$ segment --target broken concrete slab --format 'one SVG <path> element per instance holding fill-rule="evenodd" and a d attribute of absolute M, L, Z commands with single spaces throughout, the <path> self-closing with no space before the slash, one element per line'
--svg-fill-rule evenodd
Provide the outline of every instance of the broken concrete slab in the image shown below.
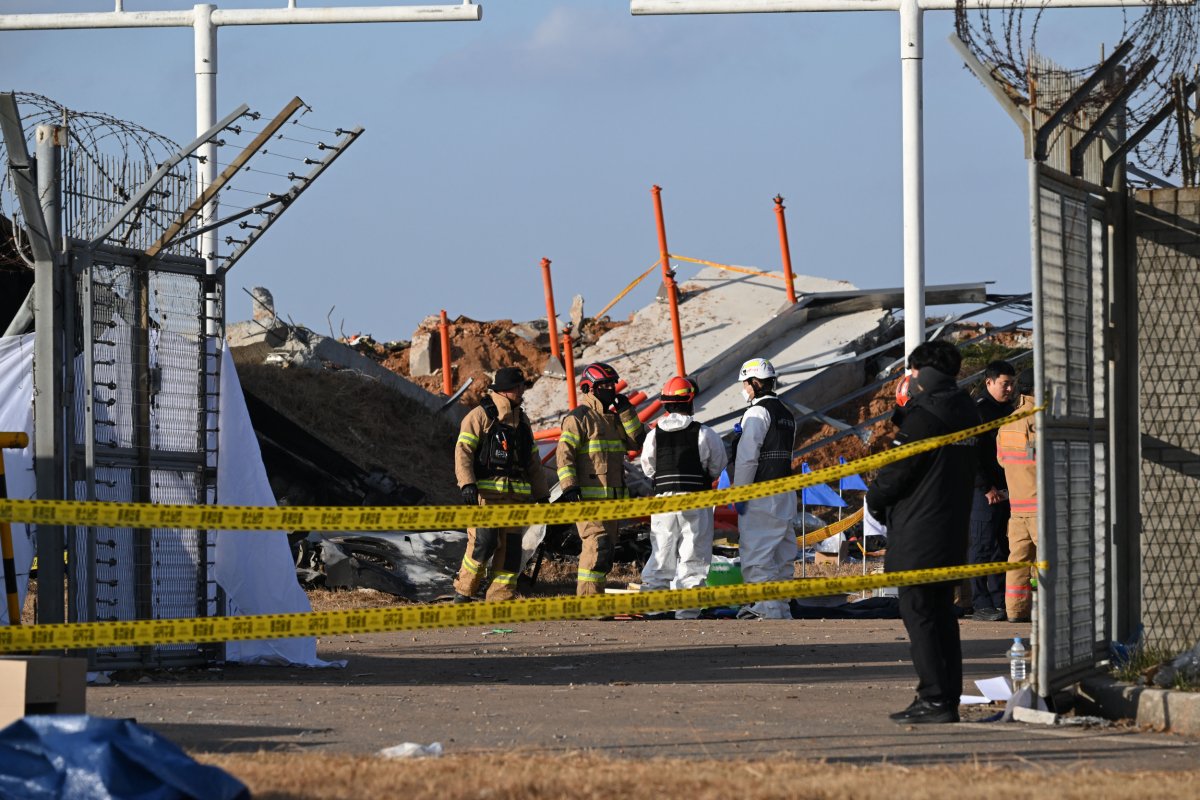
<path fill-rule="evenodd" d="M 681 283 L 680 321 L 686 364 L 692 373 L 701 372 L 701 391 L 697 404 L 697 416 L 706 422 L 727 417 L 745 406 L 735 374 L 742 361 L 755 356 L 770 357 L 784 374 L 784 385 L 803 379 L 804 391 L 796 394 L 795 402 L 818 405 L 862 384 L 862 366 L 837 364 L 811 369 L 814 360 L 849 354 L 887 326 L 890 316 L 882 308 L 815 320 L 808 319 L 805 301 L 776 314 L 787 299 L 781 275 L 746 275 L 708 267 Z M 655 398 L 663 382 L 677 371 L 668 304 L 654 302 L 635 313 L 629 324 L 609 331 L 575 360 L 578 368 L 592 361 L 608 361 L 629 384 L 628 393 L 642 391 Z M 566 394 L 562 383 L 540 380 L 526 395 L 524 405 L 536 427 L 555 426 L 566 411 Z M 797 276 L 797 290 L 805 295 L 856 291 L 850 283 L 808 276 Z M 736 419 L 731 418 L 714 426 L 720 434 L 727 433 Z M 787 368 L 801 366 L 806 370 L 789 382 Z"/>
<path fill-rule="evenodd" d="M 398 374 L 391 371 L 342 342 L 321 335 L 301 326 L 281 325 L 268 329 L 260 328 L 256 322 L 233 324 L 227 337 L 231 347 L 240 351 L 239 356 L 259 361 L 258 352 L 262 352 L 262 362 L 285 366 L 296 366 L 317 369 L 330 369 L 352 371 L 364 378 L 383 384 L 435 413 L 440 412 L 445 414 L 457 424 L 468 410 L 457 404 L 446 405 L 446 398 L 436 395 Z M 253 348 L 248 354 L 245 348 Z"/>
<path fill-rule="evenodd" d="M 432 375 L 441 365 L 440 335 L 436 330 L 431 330 L 421 327 L 413 335 L 409 352 L 409 371 L 412 376 L 417 377 Z"/>

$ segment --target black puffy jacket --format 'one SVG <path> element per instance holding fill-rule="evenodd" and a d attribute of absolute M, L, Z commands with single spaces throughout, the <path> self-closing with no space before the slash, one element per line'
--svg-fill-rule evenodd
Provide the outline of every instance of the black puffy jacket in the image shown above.
<path fill-rule="evenodd" d="M 886 522 L 888 533 L 888 545 L 884 569 L 891 571 L 961 565 L 966 563 L 970 517 L 979 452 L 977 440 L 972 438 L 889 464 L 881 469 L 866 495 L 866 504 L 876 518 Z M 918 383 L 920 390 L 901 411 L 899 432 L 894 442 L 900 445 L 950 433 L 979 424 L 980 416 L 970 396 L 958 387 L 952 377 L 926 366 L 919 371 Z"/>

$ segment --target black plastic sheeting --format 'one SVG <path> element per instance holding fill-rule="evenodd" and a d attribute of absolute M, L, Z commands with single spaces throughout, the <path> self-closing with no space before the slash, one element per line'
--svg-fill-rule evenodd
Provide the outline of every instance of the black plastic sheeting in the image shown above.
<path fill-rule="evenodd" d="M 217 767 L 199 764 L 172 742 L 130 720 L 107 719 L 83 715 L 28 716 L 0 730 L 0 798 L 18 800 L 48 800 L 53 797 L 86 800 L 185 800 L 248 800 L 251 794 L 245 785 Z"/>

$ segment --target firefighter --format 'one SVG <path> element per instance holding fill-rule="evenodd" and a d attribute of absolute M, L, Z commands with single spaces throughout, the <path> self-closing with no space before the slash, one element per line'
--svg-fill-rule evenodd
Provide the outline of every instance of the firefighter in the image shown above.
<path fill-rule="evenodd" d="M 541 502 L 549 497 L 547 482 L 534 442 L 530 422 L 520 407 L 527 384 L 519 368 L 508 367 L 499 369 L 485 399 L 463 419 L 455 448 L 455 472 L 464 503 L 468 505 L 506 504 Z M 490 563 L 492 580 L 485 597 L 489 602 L 516 598 L 516 582 L 521 565 L 523 527 L 469 529 L 466 553 L 454 584 L 456 603 L 469 602 L 481 586 Z"/>
<path fill-rule="evenodd" d="M 792 456 L 796 427 L 794 416 L 786 404 L 776 396 L 777 372 L 767 358 L 755 358 L 744 363 L 738 374 L 743 386 L 743 396 L 750 404 L 740 420 L 740 431 L 734 437 L 732 486 L 738 486 L 785 477 L 792 474 Z M 793 522 L 797 507 L 795 490 L 737 503 L 741 568 L 745 581 L 751 584 L 794 579 L 794 564 L 798 551 Z M 743 608 L 738 617 L 775 619 L 790 618 L 789 604 L 783 600 L 765 600 Z"/>
<path fill-rule="evenodd" d="M 997 456 L 1006 476 L 1011 512 L 1007 532 L 1010 562 L 1030 562 L 1036 560 L 1038 495 L 1036 459 L 1036 437 L 1035 416 L 1030 416 L 1007 424 L 1000 428 L 997 437 Z M 1007 617 L 1011 623 L 1030 622 L 1032 606 L 1031 568 L 1020 568 L 1006 572 L 1005 601 Z M 1023 372 L 1017 413 L 1033 408 L 1035 403 L 1027 373 Z"/>
<path fill-rule="evenodd" d="M 567 502 L 615 499 L 629 497 L 625 482 L 624 463 L 626 451 L 641 449 L 647 431 L 629 400 L 617 391 L 618 373 L 609 364 L 596 362 L 586 366 L 580 378 L 581 403 L 563 419 L 556 452 L 557 474 L 562 492 L 560 500 Z M 612 566 L 619 530 L 617 520 L 577 522 L 577 528 L 582 544 L 577 575 L 577 595 L 602 594 L 607 574 Z"/>
<path fill-rule="evenodd" d="M 724 444 L 714 430 L 693 419 L 693 404 L 697 391 L 695 381 L 675 375 L 662 388 L 660 399 L 665 414 L 646 437 L 640 460 L 644 474 L 654 482 L 654 492 L 658 497 L 708 490 L 728 462 Z M 651 518 L 651 554 L 642 572 L 641 591 L 705 587 L 712 556 L 714 509 L 708 508 L 653 514 Z M 700 613 L 699 607 L 674 611 L 675 619 L 696 619 Z"/>

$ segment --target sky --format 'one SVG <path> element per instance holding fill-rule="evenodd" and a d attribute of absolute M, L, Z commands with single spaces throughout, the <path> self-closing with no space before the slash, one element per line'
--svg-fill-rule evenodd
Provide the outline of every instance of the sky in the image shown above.
<path fill-rule="evenodd" d="M 242 288 L 268 287 L 279 314 L 320 332 L 369 333 L 379 340 L 408 339 L 422 319 L 444 308 L 450 317 L 527 320 L 546 314 L 539 260 L 551 258 L 557 309 L 561 319 L 579 293 L 591 315 L 659 257 L 650 187 L 661 185 L 671 252 L 718 262 L 781 269 L 773 196 L 784 195 L 794 270 L 874 288 L 902 286 L 899 20 L 893 12 L 632 17 L 626 0 L 483 0 L 482 22 L 224 27 L 219 32 L 218 117 L 243 103 L 271 115 L 297 94 L 314 109 L 307 119 L 324 128 L 363 126 L 367 132 L 282 217 L 228 275 L 228 320 L 248 319 L 251 303 Z M 994 280 L 994 292 L 1024 292 L 1030 287 L 1027 171 L 1019 129 L 960 61 L 947 39 L 953 32 L 952 12 L 927 12 L 924 72 L 926 281 L 931 284 Z M 195 136 L 193 33 L 183 29 L 0 32 L 0 89 L 41 93 L 75 110 L 108 112 L 185 143 Z M 1044 54 L 1071 67 L 1092 63 L 1120 32 L 1120 12 L 1066 10 L 1048 13 L 1039 36 Z M 0 13 L 113 10 L 113 0 L 0 0 Z M 621 319 L 651 300 L 657 284 L 648 280 L 612 310 Z M 190 8 L 178 0 L 124 0 L 125 11 Z M 284 7 L 287 0 L 224 0 L 217 7 Z M 371 5 L 373 0 L 301 0 L 300 6 Z M 681 264 L 681 281 L 699 268 Z"/>

